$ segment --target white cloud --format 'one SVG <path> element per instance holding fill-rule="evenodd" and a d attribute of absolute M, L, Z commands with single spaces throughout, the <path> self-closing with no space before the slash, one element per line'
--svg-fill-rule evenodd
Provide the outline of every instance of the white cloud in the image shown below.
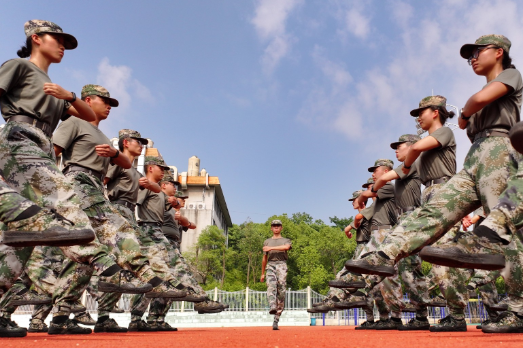
<path fill-rule="evenodd" d="M 293 39 L 291 35 L 286 32 L 286 23 L 290 14 L 301 2 L 301 0 L 258 0 L 255 11 L 255 15 L 251 22 L 254 26 L 259 37 L 267 45 L 262 56 L 261 61 L 263 69 L 266 74 L 271 74 L 281 60 L 289 53 L 291 44 Z"/>
<path fill-rule="evenodd" d="M 132 101 L 137 99 L 147 102 L 153 102 L 154 98 L 148 88 L 132 76 L 132 69 L 124 65 L 119 66 L 110 64 L 109 58 L 103 58 L 98 66 L 97 84 L 104 86 L 110 92 L 111 96 L 119 101 L 119 106 L 112 109 L 109 118 L 101 124 L 106 134 L 115 134 L 121 127 L 121 123 L 124 119 L 127 113 L 131 112 L 131 107 Z"/>
<path fill-rule="evenodd" d="M 357 0 L 350 1 L 342 1 L 344 2 L 335 1 L 334 3 L 337 9 L 335 15 L 340 24 L 338 31 L 338 33 L 345 41 L 348 37 L 353 36 L 359 39 L 366 39 L 371 31 L 371 27 L 370 23 L 371 19 L 368 2 Z"/>
<path fill-rule="evenodd" d="M 385 44 L 379 48 L 387 60 L 367 64 L 364 72 L 345 71 L 351 77 L 350 83 L 341 84 L 332 78 L 314 80 L 307 98 L 298 114 L 298 119 L 308 124 L 314 129 L 329 129 L 347 136 L 349 140 L 358 140 L 355 129 L 362 133 L 371 145 L 363 149 L 376 156 L 376 151 L 383 152 L 390 142 L 402 134 L 415 131 L 414 123 L 407 113 L 416 106 L 420 99 L 432 93 L 445 95 L 451 105 L 463 106 L 468 98 L 485 84 L 485 79 L 475 75 L 458 53 L 462 44 L 472 42 L 481 35 L 492 33 L 500 33 L 512 39 L 511 55 L 516 66 L 521 65 L 523 54 L 523 44 L 518 40 L 523 24 L 523 6 L 514 0 L 478 1 L 462 1 L 446 0 L 428 9 L 424 4 L 422 10 L 400 1 L 389 2 L 393 27 L 384 29 L 389 23 L 383 24 L 380 33 Z M 345 21 L 338 21 L 338 30 L 360 38 L 368 37 L 370 32 L 369 21 L 357 17 L 371 11 L 357 6 L 363 6 L 353 2 L 348 6 L 341 6 L 335 17 L 340 19 L 340 12 L 354 25 L 350 28 Z M 458 143 L 458 163 L 460 167 L 470 144 L 463 131 L 457 129 L 456 136 Z M 329 75 L 321 59 L 316 59 L 317 67 L 325 76 Z M 360 42 L 361 48 L 374 47 L 371 39 Z"/>

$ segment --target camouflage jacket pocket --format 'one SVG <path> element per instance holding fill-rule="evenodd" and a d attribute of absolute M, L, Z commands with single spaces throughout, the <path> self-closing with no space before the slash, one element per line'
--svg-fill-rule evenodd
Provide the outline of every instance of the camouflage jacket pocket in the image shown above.
<path fill-rule="evenodd" d="M 106 201 L 104 194 L 104 190 L 100 180 L 86 173 L 80 172 L 71 172 L 66 174 L 66 178 L 67 177 L 73 180 L 74 187 L 75 191 L 79 197 L 81 203 L 81 207 L 84 211 L 92 206 Z"/>

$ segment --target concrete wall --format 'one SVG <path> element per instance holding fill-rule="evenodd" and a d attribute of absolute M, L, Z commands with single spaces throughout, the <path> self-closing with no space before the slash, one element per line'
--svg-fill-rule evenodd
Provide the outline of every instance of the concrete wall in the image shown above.
<path fill-rule="evenodd" d="M 182 252 L 188 251 L 194 244 L 196 244 L 201 231 L 210 225 L 215 225 L 220 229 L 227 233 L 227 228 L 223 214 L 220 209 L 215 196 L 215 190 L 212 186 L 208 189 L 204 190 L 204 186 L 190 186 L 184 192 L 188 194 L 189 198 L 187 199 L 185 208 L 181 209 L 181 214 L 197 225 L 197 228 L 183 233 L 181 248 Z M 197 204 L 202 203 L 205 205 L 205 209 L 191 209 L 189 208 L 191 204 L 199 205 Z"/>

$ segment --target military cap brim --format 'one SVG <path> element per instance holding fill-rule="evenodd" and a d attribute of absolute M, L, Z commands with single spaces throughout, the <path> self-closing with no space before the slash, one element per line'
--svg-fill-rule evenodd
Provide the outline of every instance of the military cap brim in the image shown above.
<path fill-rule="evenodd" d="M 428 108 L 429 107 L 431 106 L 425 106 L 427 107 L 418 108 L 411 111 L 410 110 L 410 115 L 416 117 L 418 117 L 420 113 L 420 111 L 421 111 Z"/>
<path fill-rule="evenodd" d="M 127 137 L 130 138 L 135 139 L 142 143 L 143 145 L 147 145 L 149 141 L 148 140 L 144 138 L 132 137 Z"/>
<path fill-rule="evenodd" d="M 110 106 L 113 107 L 118 107 L 119 105 L 119 104 L 118 100 L 114 99 L 115 98 L 106 97 L 98 96 L 108 101 Z"/>
<path fill-rule="evenodd" d="M 372 171 L 373 173 L 375 169 L 379 167 L 380 166 L 373 166 L 371 167 L 370 168 L 369 166 L 368 171 L 372 173 Z"/>
<path fill-rule="evenodd" d="M 373 184 L 367 183 L 366 183 L 362 185 L 362 188 L 367 188 L 371 185 Z"/>
<path fill-rule="evenodd" d="M 73 35 L 65 33 L 60 33 L 54 32 L 48 31 L 50 32 L 40 32 L 43 33 L 47 33 L 53 35 L 59 35 L 63 37 L 64 41 L 64 48 L 68 50 L 72 50 L 77 48 L 78 44 L 77 40 Z"/>
<path fill-rule="evenodd" d="M 390 144 L 391 148 L 395 150 L 400 146 L 398 145 L 400 145 L 406 142 L 407 141 L 397 141 L 399 142 L 394 142 Z"/>
<path fill-rule="evenodd" d="M 354 201 L 355 199 L 356 198 L 352 198 L 348 199 L 348 201 Z"/>
<path fill-rule="evenodd" d="M 465 59 L 469 59 L 471 56 L 473 51 L 478 47 L 485 47 L 492 44 L 466 44 L 461 47 L 460 52 L 461 57 Z"/>

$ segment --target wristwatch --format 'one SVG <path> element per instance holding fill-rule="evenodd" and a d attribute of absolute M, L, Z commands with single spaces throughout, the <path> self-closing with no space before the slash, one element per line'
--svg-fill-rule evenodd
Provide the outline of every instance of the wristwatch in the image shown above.
<path fill-rule="evenodd" d="M 463 109 L 462 107 L 460 114 L 460 116 L 463 120 L 467 120 L 467 121 L 469 120 L 471 116 L 466 117 L 465 115 L 464 117 Z"/>
<path fill-rule="evenodd" d="M 109 158 L 114 159 L 115 159 L 119 156 L 120 152 L 119 150 L 116 150 L 116 154 L 113 156 Z"/>
<path fill-rule="evenodd" d="M 68 101 L 71 103 L 74 103 L 77 99 L 76 94 L 73 92 L 71 92 L 72 96 L 72 99 Z"/>

